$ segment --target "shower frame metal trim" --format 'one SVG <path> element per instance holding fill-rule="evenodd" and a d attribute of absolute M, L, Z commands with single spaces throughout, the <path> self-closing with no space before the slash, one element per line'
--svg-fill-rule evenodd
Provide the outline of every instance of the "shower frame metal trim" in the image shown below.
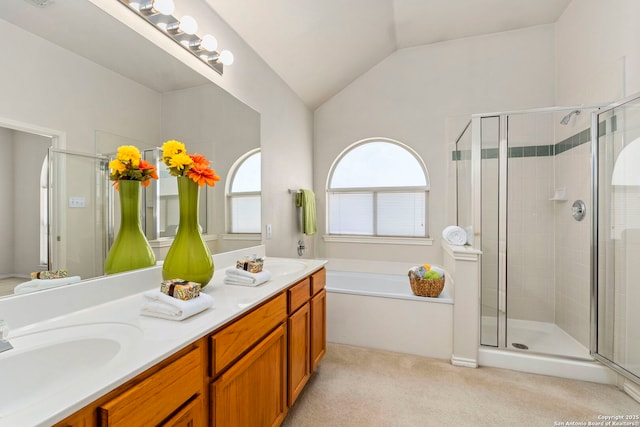
<path fill-rule="evenodd" d="M 591 290 L 591 329 L 590 354 L 595 359 L 622 376 L 640 385 L 640 377 L 622 367 L 613 361 L 598 353 L 598 340 L 599 316 L 598 312 L 599 298 L 599 256 L 598 252 L 599 238 L 599 209 L 600 211 L 599 198 L 599 142 L 600 138 L 599 131 L 599 116 L 635 100 L 640 100 L 640 93 L 636 93 L 610 104 L 606 106 L 600 106 L 598 110 L 591 113 L 591 135 L 592 149 L 591 156 L 592 178 L 591 189 L 592 193 L 591 238 L 591 276 L 590 280 Z"/>

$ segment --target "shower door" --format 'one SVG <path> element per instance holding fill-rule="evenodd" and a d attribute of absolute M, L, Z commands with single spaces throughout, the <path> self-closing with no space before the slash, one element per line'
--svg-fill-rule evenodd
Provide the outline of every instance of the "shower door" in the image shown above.
<path fill-rule="evenodd" d="M 103 157 L 52 148 L 49 149 L 50 215 L 51 221 L 50 225 L 52 269 L 67 269 L 70 275 L 91 278 L 104 274 L 103 264 L 106 256 L 106 195 L 108 183 L 108 174 L 107 159 Z"/>
<path fill-rule="evenodd" d="M 632 379 L 640 381 L 640 292 L 640 98 L 636 95 L 613 105 L 593 115 L 593 139 L 598 141 L 593 157 L 594 170 L 598 171 L 594 189 L 594 198 L 599 202 L 593 225 L 593 232 L 597 239 L 592 248 L 593 281 L 592 296 L 592 317 L 595 324 L 592 330 L 591 349 L 597 359 Z"/>
<path fill-rule="evenodd" d="M 554 107 L 478 116 L 473 117 L 473 144 L 480 147 L 473 160 L 480 163 L 481 219 L 474 224 L 479 224 L 481 241 L 478 247 L 482 250 L 481 273 L 481 345 L 521 351 L 591 360 L 589 353 L 590 323 L 590 223 L 588 217 L 581 221 L 572 216 L 574 201 L 581 201 L 591 209 L 590 127 L 591 121 L 586 107 L 582 107 L 582 114 L 574 107 Z"/>

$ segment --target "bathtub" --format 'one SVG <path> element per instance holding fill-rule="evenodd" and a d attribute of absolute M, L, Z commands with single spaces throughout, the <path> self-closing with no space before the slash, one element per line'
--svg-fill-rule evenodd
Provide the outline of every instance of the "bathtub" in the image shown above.
<path fill-rule="evenodd" d="M 445 359 L 449 359 L 452 354 L 452 336 L 453 300 L 447 285 L 438 298 L 419 297 L 412 294 L 407 274 L 378 274 L 329 270 L 327 274 L 326 286 L 327 294 L 327 340 L 331 342 Z"/>

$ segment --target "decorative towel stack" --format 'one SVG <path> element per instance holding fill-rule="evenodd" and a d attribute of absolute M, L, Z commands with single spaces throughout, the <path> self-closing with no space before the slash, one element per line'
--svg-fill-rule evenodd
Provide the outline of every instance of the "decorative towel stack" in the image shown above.
<path fill-rule="evenodd" d="M 443 230 L 442 235 L 445 241 L 452 245 L 457 245 L 459 246 L 467 244 L 467 235 L 464 229 L 458 226 L 451 225 L 447 227 Z"/>
<path fill-rule="evenodd" d="M 271 272 L 264 269 L 258 273 L 253 273 L 237 268 L 227 268 L 224 283 L 230 285 L 253 286 L 257 286 L 266 282 L 271 279 Z"/>
<path fill-rule="evenodd" d="M 32 292 L 40 290 L 52 288 L 81 281 L 81 276 L 71 276 L 69 277 L 52 278 L 42 279 L 34 279 L 17 285 L 14 289 L 14 294 L 27 293 Z"/>
<path fill-rule="evenodd" d="M 148 316 L 156 317 L 173 320 L 183 320 L 207 309 L 213 305 L 213 297 L 205 293 L 200 293 L 197 297 L 187 300 L 182 300 L 165 294 L 158 290 L 154 290 L 143 293 L 143 304 L 141 310 L 141 314 Z"/>

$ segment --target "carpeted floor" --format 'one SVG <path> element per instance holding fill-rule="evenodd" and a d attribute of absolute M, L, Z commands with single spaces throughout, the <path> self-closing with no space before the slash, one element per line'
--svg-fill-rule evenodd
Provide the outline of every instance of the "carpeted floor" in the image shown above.
<path fill-rule="evenodd" d="M 610 386 L 486 367 L 475 369 L 454 367 L 448 361 L 329 343 L 327 354 L 285 419 L 282 427 L 411 427 L 444 426 L 538 426 L 583 425 L 604 421 L 598 416 L 627 415 L 640 415 L 640 404 L 614 386 Z M 634 420 L 635 424 L 617 424 L 640 426 L 640 420 Z"/>

